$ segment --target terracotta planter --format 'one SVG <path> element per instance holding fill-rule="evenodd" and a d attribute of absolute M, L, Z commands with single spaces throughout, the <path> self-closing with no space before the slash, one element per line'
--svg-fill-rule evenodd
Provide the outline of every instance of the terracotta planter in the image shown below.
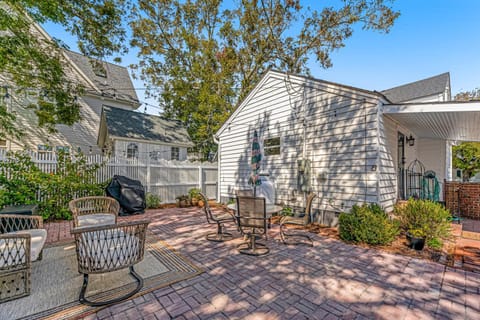
<path fill-rule="evenodd" d="M 407 231 L 406 238 L 407 242 L 407 246 L 418 251 L 423 250 L 425 243 L 425 238 L 423 237 L 415 237 L 410 234 Z"/>

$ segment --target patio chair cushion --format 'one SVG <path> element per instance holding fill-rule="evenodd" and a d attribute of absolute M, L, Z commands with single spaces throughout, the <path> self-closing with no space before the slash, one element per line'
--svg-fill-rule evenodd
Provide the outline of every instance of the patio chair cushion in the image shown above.
<path fill-rule="evenodd" d="M 10 248 L 8 249 L 9 255 L 7 259 L 0 259 L 0 268 L 8 266 L 12 266 L 18 264 L 24 263 L 24 259 L 22 258 L 24 254 L 24 248 L 20 244 L 20 239 L 16 241 L 7 241 L 3 239 L 0 239 L 0 251 L 5 252 L 6 245 Z M 6 235 L 25 234 L 30 235 L 31 239 L 31 246 L 30 253 L 31 261 L 34 261 L 38 259 L 41 252 L 45 243 L 47 236 L 47 231 L 44 229 L 31 229 L 29 230 L 25 230 L 7 233 Z"/>
<path fill-rule="evenodd" d="M 110 225 L 114 225 L 116 221 L 116 216 L 115 214 L 107 213 L 96 213 L 98 214 L 93 214 L 78 216 L 78 227 L 104 226 Z"/>

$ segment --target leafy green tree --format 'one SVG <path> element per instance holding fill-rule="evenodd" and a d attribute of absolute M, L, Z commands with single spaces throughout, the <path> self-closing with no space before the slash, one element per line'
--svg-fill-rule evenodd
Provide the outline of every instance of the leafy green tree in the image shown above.
<path fill-rule="evenodd" d="M 462 169 L 463 173 L 463 180 L 467 181 L 477 173 L 480 172 L 480 142 L 463 142 L 457 146 L 453 146 L 452 152 L 453 160 L 453 164 L 454 168 Z M 473 90 L 460 92 L 454 96 L 454 100 L 459 101 L 465 101 L 480 100 L 480 88 L 478 88 Z"/>
<path fill-rule="evenodd" d="M 463 180 L 467 181 L 477 173 L 480 172 L 480 142 L 465 142 L 457 146 L 453 146 L 453 164 L 454 168 L 462 169 L 463 173 Z"/>
<path fill-rule="evenodd" d="M 302 0 L 242 0 L 235 3 L 217 0 L 171 0 L 139 0 L 131 25 L 133 34 L 131 44 L 139 49 L 139 62 L 135 67 L 139 70 L 140 78 L 147 82 L 150 88 L 158 88 L 158 92 L 150 89 L 149 94 L 158 98 L 166 116 L 181 120 L 187 125 L 187 129 L 195 143 L 195 149 L 206 157 L 214 148 L 213 135 L 234 109 L 237 102 L 244 98 L 269 67 L 295 73 L 310 73 L 306 62 L 312 57 L 322 66 L 326 68 L 332 65 L 330 57 L 331 52 L 344 46 L 347 38 L 351 37 L 357 24 L 366 29 L 388 32 L 399 14 L 388 6 L 389 0 L 343 0 L 339 7 L 325 7 L 320 10 L 302 6 Z"/>
<path fill-rule="evenodd" d="M 39 125 L 55 131 L 55 124 L 72 124 L 79 120 L 80 114 L 76 96 L 82 93 L 82 86 L 68 78 L 65 71 L 61 49 L 64 45 L 59 40 L 49 41 L 34 27 L 34 23 L 54 22 L 62 26 L 78 39 L 79 49 L 85 54 L 98 59 L 126 49 L 124 42 L 126 33 L 122 21 L 123 13 L 131 6 L 127 0 L 20 0 L 0 1 L 0 75 L 3 90 L 0 101 L 0 138 L 21 135 L 21 128 L 15 126 L 15 114 L 9 109 L 7 97 L 20 96 L 30 90 L 42 91 L 27 107 L 34 109 L 39 121 Z"/>

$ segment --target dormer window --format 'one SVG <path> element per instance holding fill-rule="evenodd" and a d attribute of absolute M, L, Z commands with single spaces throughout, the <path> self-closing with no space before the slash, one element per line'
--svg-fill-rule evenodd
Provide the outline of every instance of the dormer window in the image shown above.
<path fill-rule="evenodd" d="M 107 78 L 107 72 L 105 66 L 105 64 L 101 62 L 93 60 L 94 61 L 91 61 L 92 68 L 96 76 L 100 77 Z"/>

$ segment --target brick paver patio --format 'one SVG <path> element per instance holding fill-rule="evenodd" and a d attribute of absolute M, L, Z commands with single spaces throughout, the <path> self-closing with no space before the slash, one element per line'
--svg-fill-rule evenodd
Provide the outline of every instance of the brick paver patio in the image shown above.
<path fill-rule="evenodd" d="M 480 274 L 446 267 L 436 263 L 349 245 L 337 240 L 314 235 L 314 247 L 296 246 L 285 246 L 279 240 L 277 224 L 269 230 L 268 245 L 271 249 L 269 255 L 260 257 L 245 256 L 238 253 L 235 246 L 243 240 L 233 226 L 229 228 L 238 238 L 221 244 L 205 240 L 204 235 L 215 230 L 215 226 L 207 224 L 203 213 L 197 208 L 151 210 L 145 215 L 126 218 L 131 219 L 148 217 L 152 220 L 149 229 L 165 240 L 180 253 L 205 270 L 200 276 L 168 286 L 145 295 L 104 309 L 85 319 L 396 319 L 480 319 Z M 47 224 L 50 242 L 68 240 L 70 226 L 68 222 Z"/>

